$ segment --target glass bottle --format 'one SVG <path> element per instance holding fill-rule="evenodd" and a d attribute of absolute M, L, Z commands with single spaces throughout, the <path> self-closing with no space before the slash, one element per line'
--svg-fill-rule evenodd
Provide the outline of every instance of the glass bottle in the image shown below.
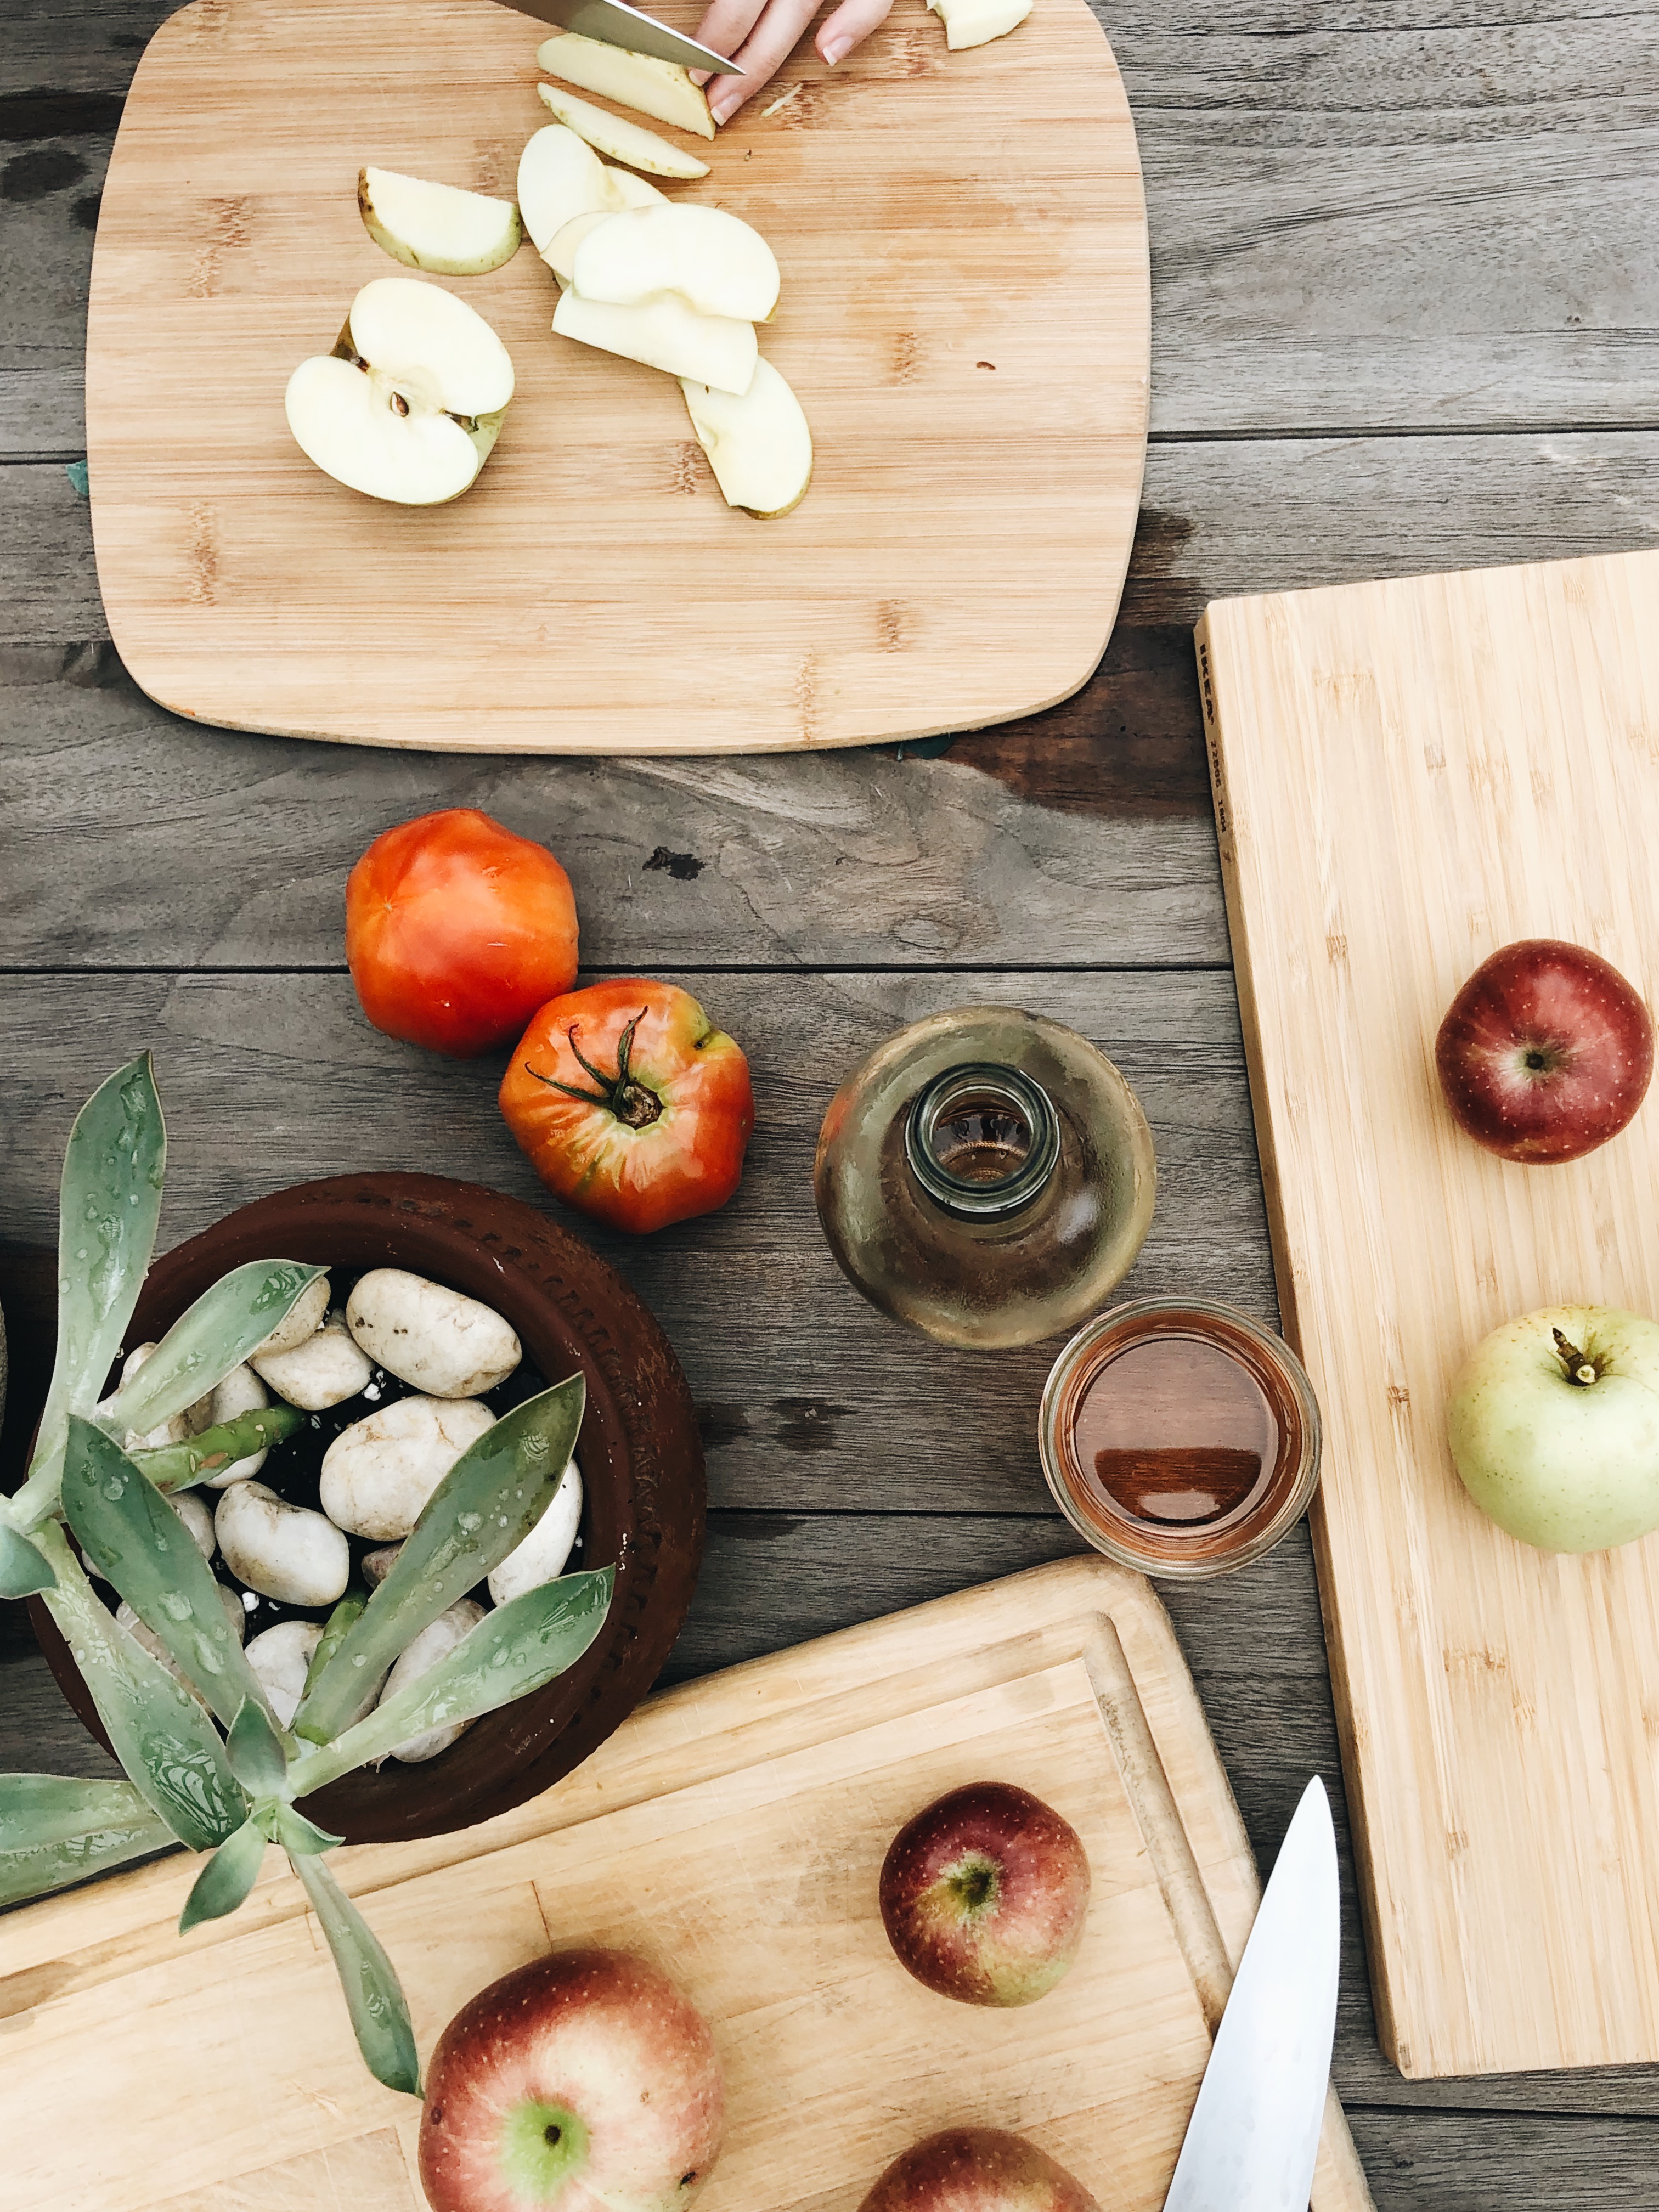
<path fill-rule="evenodd" d="M 945 1343 L 979 1349 L 1020 1346 L 1073 1329 L 1097 1310 L 1137 1258 L 1152 1220 L 1157 1172 L 1152 1137 L 1138 1099 L 1116 1066 L 1087 1040 L 1057 1023 L 1007 1006 L 973 1006 L 936 1014 L 889 1039 L 841 1087 L 823 1122 L 814 1175 L 819 1218 L 836 1259 L 854 1285 L 882 1310 Z"/>

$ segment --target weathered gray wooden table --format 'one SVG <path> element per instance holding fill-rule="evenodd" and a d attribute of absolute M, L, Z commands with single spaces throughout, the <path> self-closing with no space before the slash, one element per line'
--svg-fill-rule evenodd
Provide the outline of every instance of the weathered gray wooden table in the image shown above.
<path fill-rule="evenodd" d="M 1154 272 L 1153 434 L 1138 549 L 1116 635 L 1100 675 L 1066 708 L 921 761 L 875 754 L 654 764 L 431 759 L 222 734 L 172 720 L 137 694 L 106 644 L 87 519 L 63 465 L 80 455 L 82 319 L 100 182 L 131 70 L 167 0 L 6 0 L 0 33 L 0 1241 L 49 1240 L 61 1143 L 74 1105 L 124 1055 L 154 1046 L 174 1139 L 165 1237 L 176 1241 L 247 1196 L 317 1174 L 390 1165 L 457 1173 L 535 1195 L 482 1072 L 406 1052 L 365 1027 L 342 966 L 341 890 L 349 863 L 381 826 L 436 804 L 474 803 L 554 845 L 575 878 L 588 966 L 682 979 L 750 1050 L 760 1112 L 744 1191 L 727 1212 L 638 1247 L 596 1239 L 664 1318 L 704 1410 L 713 1516 L 703 1582 L 671 1672 L 688 1675 L 1068 1551 L 1036 1465 L 1033 1411 L 1048 1356 L 957 1357 L 884 1324 L 841 1281 L 816 1232 L 808 1178 L 818 1116 L 848 1064 L 900 1022 L 953 1003 L 1012 999 L 1078 1026 L 1121 1061 L 1148 1106 L 1163 1164 L 1158 1217 L 1133 1287 L 1208 1290 L 1271 1318 L 1273 1296 L 1192 675 L 1189 624 L 1216 594 L 1651 544 L 1659 528 L 1659 12 L 1570 0 L 1226 0 L 1189 25 L 1151 0 L 1100 4 L 1136 109 L 1150 204 Z M 1379 2056 L 1352 1910 L 1336 2073 L 1382 2212 L 1507 2212 L 1511 2206 L 1659 2208 L 1659 2077 L 1651 2072 L 1407 2085 Z M 1336 1745 L 1309 1547 L 1300 1536 L 1258 1568 L 1170 1603 L 1258 1851 L 1267 1859 L 1308 1771 L 1337 1772 Z M 0 1764 L 94 1770 L 96 1760 L 15 1620 L 0 1624 Z"/>

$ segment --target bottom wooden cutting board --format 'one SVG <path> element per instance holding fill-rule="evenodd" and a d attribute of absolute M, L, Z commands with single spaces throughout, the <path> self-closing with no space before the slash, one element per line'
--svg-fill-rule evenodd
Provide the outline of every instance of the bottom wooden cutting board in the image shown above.
<path fill-rule="evenodd" d="M 994 2124 L 1027 2133 L 1079 2175 L 1109 2212 L 1158 2212 L 1258 1892 L 1246 1838 L 1168 1620 L 1146 1583 L 1092 1559 L 1043 1568 L 689 1685 L 653 1700 L 574 1777 L 513 1814 L 453 1838 L 338 1853 L 335 1863 L 401 1971 L 423 2055 L 453 2009 L 487 1981 L 557 1943 L 616 1942 L 656 1958 L 712 2018 L 728 2082 L 728 2139 L 700 2203 L 713 2212 L 853 2212 L 882 2166 L 918 2136 L 947 2124 Z M 197 1863 L 176 1858 L 11 1916 L 0 1942 L 0 2014 L 9 2017 L 3 2101 L 11 2212 L 418 2212 L 415 2103 L 380 2089 L 361 2068 L 321 1938 L 275 1856 L 245 1915 L 179 1942 L 171 1929 Z M 1018 1782 L 1052 1802 L 1083 1833 L 1095 1882 L 1085 1948 L 1067 1979 L 1034 2008 L 1004 2014 L 950 2002 L 921 1988 L 895 1962 L 876 1911 L 877 1871 L 900 1822 L 945 1788 L 988 1776 Z M 1313 2212 L 1365 2212 L 1370 2198 L 1334 2097 L 1331 2098 Z"/>

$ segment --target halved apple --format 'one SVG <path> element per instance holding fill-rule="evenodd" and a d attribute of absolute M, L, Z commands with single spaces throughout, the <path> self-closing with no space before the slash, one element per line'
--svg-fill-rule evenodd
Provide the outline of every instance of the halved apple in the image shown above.
<path fill-rule="evenodd" d="M 692 82 L 684 68 L 568 32 L 548 39 L 538 48 L 538 64 L 550 75 L 711 140 L 716 134 L 704 91 Z"/>
<path fill-rule="evenodd" d="M 927 6 L 939 15 L 946 28 L 948 49 L 962 50 L 986 43 L 1016 28 L 1030 14 L 1034 0 L 927 0 Z"/>
<path fill-rule="evenodd" d="M 619 215 L 585 237 L 574 260 L 574 288 L 586 300 L 633 306 L 661 294 L 676 294 L 703 313 L 750 321 L 768 320 L 776 306 L 780 281 L 777 261 L 763 238 L 748 224 L 717 207 L 667 204 Z"/>
<path fill-rule="evenodd" d="M 683 377 L 681 382 L 691 422 L 727 504 L 762 519 L 775 519 L 790 512 L 805 495 L 813 469 L 813 449 L 810 429 L 798 398 L 784 377 L 764 358 L 758 358 L 748 392 L 737 398 Z"/>
<path fill-rule="evenodd" d="M 552 330 L 586 344 L 737 396 L 747 390 L 756 373 L 757 347 L 752 323 L 701 314 L 678 297 L 666 295 L 632 307 L 586 301 L 572 288 L 562 292 L 553 319 Z"/>
<path fill-rule="evenodd" d="M 596 211 L 616 211 L 660 203 L 663 196 L 644 179 L 604 164 L 586 141 L 562 124 L 553 124 L 536 132 L 524 148 L 519 165 L 517 187 L 520 216 L 538 252 L 544 254 L 555 234 L 578 214 Z"/>
<path fill-rule="evenodd" d="M 538 93 L 554 116 L 598 151 L 637 169 L 677 179 L 694 179 L 708 174 L 708 164 L 639 125 L 612 114 L 553 85 L 538 84 Z"/>
<path fill-rule="evenodd" d="M 600 210 L 575 216 L 557 233 L 542 256 L 562 287 L 568 288 L 574 280 L 574 257 L 580 242 L 596 225 L 614 219 L 610 211 Z"/>
<path fill-rule="evenodd" d="M 524 235 L 518 210 L 512 202 L 367 166 L 359 172 L 358 193 L 360 213 L 371 238 L 395 259 L 406 265 L 441 274 L 479 275 L 503 264 L 517 249 Z"/>
<path fill-rule="evenodd" d="M 474 309 L 443 288 L 407 278 L 376 278 L 359 290 L 332 354 L 304 361 L 290 377 L 284 398 L 289 425 L 302 450 L 318 466 L 350 489 L 396 503 L 428 506 L 455 498 L 471 486 L 495 443 L 515 384 L 511 360 L 495 332 Z"/>

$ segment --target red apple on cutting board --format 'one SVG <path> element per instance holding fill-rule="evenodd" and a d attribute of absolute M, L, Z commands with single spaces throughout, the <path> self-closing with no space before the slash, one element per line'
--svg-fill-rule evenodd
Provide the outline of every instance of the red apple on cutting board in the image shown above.
<path fill-rule="evenodd" d="M 1506 945 L 1486 959 L 1461 988 L 1442 1023 L 1436 1042 L 1436 1066 L 1448 1105 L 1461 1127 L 1480 1144 L 1504 1158 L 1524 1164 L 1555 1164 L 1577 1159 L 1616 1135 L 1633 1117 L 1649 1085 L 1654 1059 L 1653 1024 L 1647 1007 L 1632 986 L 1610 963 L 1585 948 L 1557 940 L 1531 939 Z"/>
<path fill-rule="evenodd" d="M 1015 2134 L 978 2128 L 944 2131 L 918 2143 L 888 2166 L 864 2202 L 860 2212 L 1101 2212 L 1097 2201 L 1073 2176 L 1039 2148 Z"/>
<path fill-rule="evenodd" d="M 662 2212 L 689 2203 L 720 2149 L 725 2104 L 721 2076 L 708 2026 L 676 1985 L 650 1963 L 619 1950 L 583 1949 L 552 1954 L 507 1974 L 468 2002 L 441 2033 L 428 2070 L 419 2145 L 420 2177 L 434 2212 Z"/>
<path fill-rule="evenodd" d="M 942 1995 L 985 2005 L 1013 2006 L 1031 2002 L 1054 1987 L 1073 1963 L 1081 1941 L 1090 1893 L 1089 1865 L 1077 1832 L 1042 1800 L 1012 1784 L 983 1781 L 952 1790 L 917 1814 L 895 1837 L 882 1869 L 879 1895 L 883 1922 L 898 1959 L 918 1980 Z"/>

